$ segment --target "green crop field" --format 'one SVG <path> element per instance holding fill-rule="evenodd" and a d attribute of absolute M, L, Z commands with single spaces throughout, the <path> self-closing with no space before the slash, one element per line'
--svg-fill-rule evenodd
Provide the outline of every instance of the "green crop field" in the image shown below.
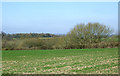
<path fill-rule="evenodd" d="M 79 49 L 55 50 L 20 50 L 2 51 L 2 63 L 3 73 L 6 74 L 6 73 L 13 74 L 101 74 L 99 73 L 106 74 L 117 74 L 118 72 L 118 48 L 105 48 L 101 49 Z"/>

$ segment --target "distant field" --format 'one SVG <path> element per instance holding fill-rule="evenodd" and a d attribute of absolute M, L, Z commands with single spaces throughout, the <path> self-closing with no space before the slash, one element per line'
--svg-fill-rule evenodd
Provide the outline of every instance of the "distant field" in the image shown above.
<path fill-rule="evenodd" d="M 18 50 L 10 51 L 3 51 L 2 54 L 3 61 L 2 62 L 3 73 L 18 74 L 89 74 L 87 73 L 94 74 L 101 74 L 99 73 L 106 74 L 117 74 L 118 72 L 118 49 L 116 48 L 105 48 L 103 49 L 71 49 L 65 50 L 22 50 L 16 51 Z"/>

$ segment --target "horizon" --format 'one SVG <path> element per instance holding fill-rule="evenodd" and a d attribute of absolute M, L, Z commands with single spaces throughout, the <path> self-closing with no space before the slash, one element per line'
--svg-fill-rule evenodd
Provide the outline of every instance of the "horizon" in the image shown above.
<path fill-rule="evenodd" d="M 1 32 L 3 32 L 8 35 L 8 34 L 12 35 L 19 34 L 46 34 L 59 35 L 68 35 L 66 34 L 60 34 L 48 33 L 33 33 L 35 32 L 31 33 L 33 32 L 27 33 L 7 33 L 3 31 Z M 117 33 L 113 33 L 108 36 L 115 35 L 119 35 Z M 0 32 L 0 34 L 1 34 L 1 33 Z"/>
<path fill-rule="evenodd" d="M 72 28 L 78 24 L 83 23 L 87 24 L 86 23 L 90 22 L 95 23 L 93 22 L 98 22 L 101 24 L 103 24 L 110 27 L 112 29 L 113 29 L 115 34 L 118 34 L 118 3 L 116 2 L 3 2 L 2 5 L 2 11 L 3 15 L 2 16 L 3 20 L 2 25 L 2 31 L 6 33 L 12 34 L 19 33 L 43 33 L 62 34 L 67 34 Z"/>

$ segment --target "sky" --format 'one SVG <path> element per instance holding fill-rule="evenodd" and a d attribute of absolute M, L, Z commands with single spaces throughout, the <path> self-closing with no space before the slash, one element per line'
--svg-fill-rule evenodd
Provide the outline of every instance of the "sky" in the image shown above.
<path fill-rule="evenodd" d="M 72 28 L 78 24 L 83 23 L 87 24 L 89 22 L 93 22 L 91 23 L 98 22 L 107 26 L 114 30 L 114 34 L 118 32 L 118 3 L 116 2 L 3 2 L 2 5 L 2 31 L 8 33 L 12 34 L 15 33 L 43 33 L 62 34 L 67 34 Z"/>

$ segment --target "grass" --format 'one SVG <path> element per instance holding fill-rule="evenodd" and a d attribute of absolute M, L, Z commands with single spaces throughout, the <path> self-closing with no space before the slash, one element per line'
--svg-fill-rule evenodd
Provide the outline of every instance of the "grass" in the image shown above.
<path fill-rule="evenodd" d="M 2 54 L 2 63 L 3 73 L 18 74 L 117 74 L 118 72 L 118 49 L 116 48 L 106 48 L 102 49 L 76 49 L 58 50 L 22 50 L 16 51 L 18 50 L 10 51 L 3 51 Z"/>

